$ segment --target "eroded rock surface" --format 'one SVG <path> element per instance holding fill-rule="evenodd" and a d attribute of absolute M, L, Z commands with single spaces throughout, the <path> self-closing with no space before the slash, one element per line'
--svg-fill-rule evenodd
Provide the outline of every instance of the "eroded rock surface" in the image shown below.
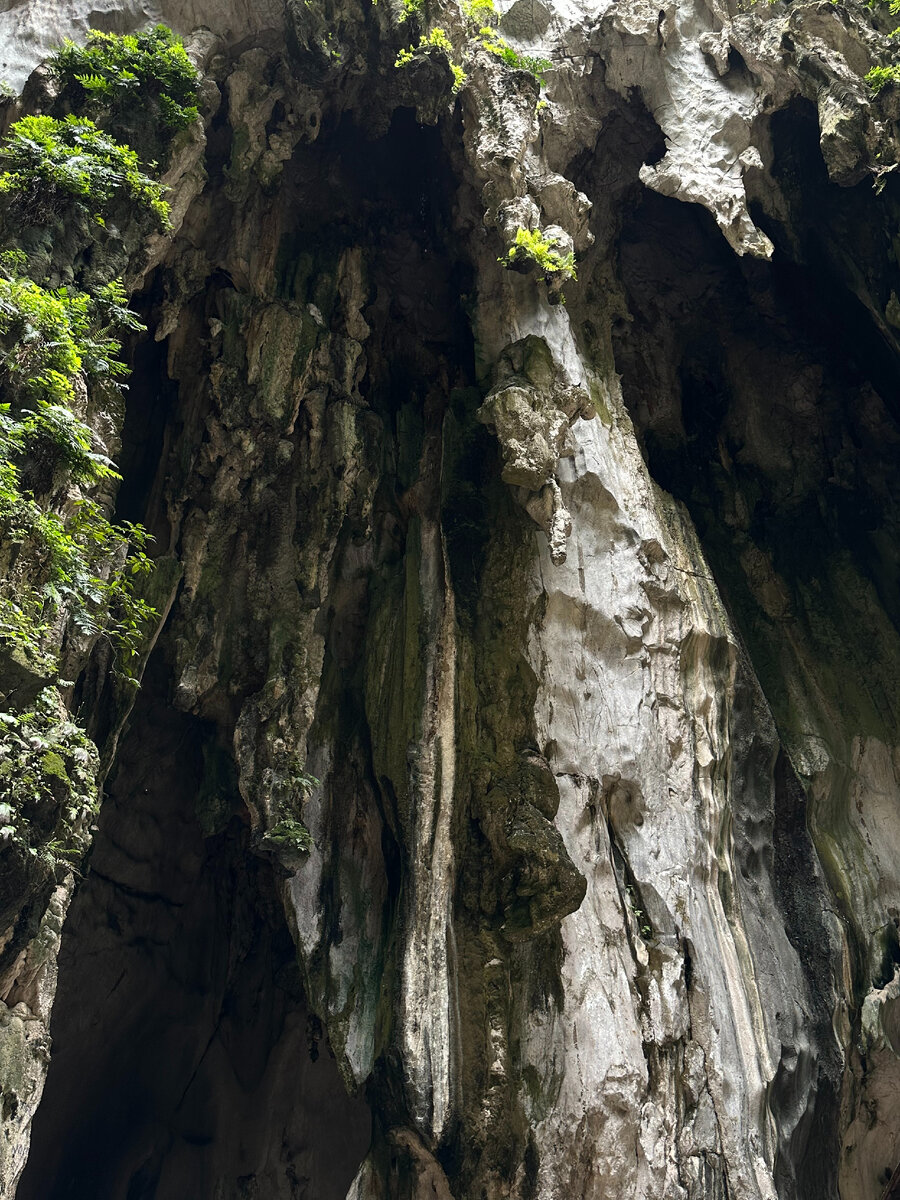
<path fill-rule="evenodd" d="M 297 1174 L 307 1150 L 286 1116 L 284 1072 L 308 1051 L 295 1025 L 304 1004 L 321 1027 L 345 1089 L 371 1109 L 372 1126 L 328 1177 L 354 1200 L 646 1200 L 881 1200 L 900 1162 L 898 604 L 896 466 L 899 302 L 896 89 L 874 93 L 862 76 L 891 59 L 889 17 L 853 2 L 757 5 L 498 3 L 499 30 L 518 54 L 549 59 L 545 82 L 490 53 L 466 12 L 449 3 L 403 21 L 393 4 L 83 5 L 17 5 L 0 16 L 5 71 L 17 85 L 59 36 L 165 19 L 185 36 L 205 74 L 204 119 L 171 168 L 175 225 L 131 271 L 148 328 L 122 430 L 122 506 L 155 534 L 166 621 L 150 663 L 156 717 L 140 706 L 121 742 L 108 828 L 64 939 L 54 1032 L 59 1062 L 34 1128 L 50 1146 L 85 1072 L 110 1198 L 210 1196 L 325 1196 L 324 1176 Z M 263 1106 L 244 1158 L 227 1151 L 226 1046 L 203 1076 L 204 1096 L 186 1105 L 139 1060 L 155 1102 L 113 1138 L 102 1110 L 115 1056 L 78 1050 L 77 981 L 98 945 L 112 962 L 116 939 L 89 927 L 132 893 L 167 895 L 140 853 L 116 861 L 116 902 L 100 903 L 106 857 L 129 846 L 127 767 L 140 758 L 141 721 L 192 730 L 193 879 L 248 861 L 278 888 L 303 985 L 266 980 L 267 964 L 210 972 L 217 1004 L 252 973 L 284 1019 L 252 1051 L 272 1060 L 234 1103 Z M 42 1086 L 63 898 L 54 898 L 0 1026 L 4 1185 L 13 1193 Z M 31 1159 L 22 1195 L 74 1195 L 90 1132 Z M 101 713 L 114 685 L 95 662 L 86 694 Z M 210 936 L 227 958 L 230 877 Z M 528 271 L 507 270 L 519 231 L 533 248 Z M 176 816 L 163 805 L 153 819 L 163 840 Z M 177 1053 L 161 1018 L 161 1064 Z M 270 908 L 256 922 L 279 947 Z M 290 1144 L 276 1166 L 275 1125 Z M 415 45 L 438 27 L 449 44 Z M 454 96 L 454 63 L 468 76 Z"/>

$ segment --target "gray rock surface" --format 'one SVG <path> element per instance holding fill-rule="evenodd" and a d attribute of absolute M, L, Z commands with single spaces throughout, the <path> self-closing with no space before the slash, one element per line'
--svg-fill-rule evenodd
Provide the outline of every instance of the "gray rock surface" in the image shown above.
<path fill-rule="evenodd" d="M 407 34 L 392 5 L 251 4 L 79 5 L 19 4 L 0 14 L 0 72 L 17 85 L 60 36 L 163 19 L 194 40 L 219 114 L 174 167 L 177 229 L 151 248 L 145 297 L 162 354 L 154 369 L 177 386 L 148 475 L 143 518 L 184 573 L 159 649 L 175 708 L 207 724 L 233 753 L 232 802 L 262 855 L 279 820 L 301 816 L 314 841 L 308 856 L 273 855 L 309 1006 L 323 1025 L 346 1088 L 369 1097 L 374 1137 L 347 1200 L 610 1200 L 879 1200 L 898 1164 L 900 851 L 895 462 L 897 365 L 896 98 L 890 86 L 876 98 L 861 77 L 891 56 L 884 20 L 858 4 L 650 5 L 641 0 L 498 4 L 501 30 L 519 53 L 551 59 L 547 90 L 485 50 L 455 3 L 427 16 L 446 33 L 469 78 L 455 100 L 446 56 L 433 48 L 394 68 Z M 14 1189 L 41 1086 L 51 972 L 44 992 L 4 1014 L 0 1066 L 28 1100 L 4 1136 L 5 1187 Z M 560 229 L 577 256 L 577 279 L 516 273 L 500 263 L 518 230 Z"/>

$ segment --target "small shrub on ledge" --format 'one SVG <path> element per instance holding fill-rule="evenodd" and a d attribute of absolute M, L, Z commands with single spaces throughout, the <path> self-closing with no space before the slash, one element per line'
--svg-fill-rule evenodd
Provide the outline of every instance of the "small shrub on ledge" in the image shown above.
<path fill-rule="evenodd" d="M 422 35 L 418 46 L 411 47 L 401 50 L 398 54 L 394 64 L 396 68 L 403 68 L 410 65 L 418 53 L 434 48 L 444 52 L 449 62 L 453 77 L 453 93 L 456 94 L 464 86 L 467 77 L 463 68 L 460 64 L 454 62 L 452 57 L 453 47 L 444 29 L 438 27 L 433 29 L 426 35 Z"/>
<path fill-rule="evenodd" d="M 48 62 L 60 85 L 60 102 L 65 110 L 89 114 L 112 134 L 135 148 L 146 162 L 166 148 L 166 141 L 196 120 L 199 77 L 180 39 L 167 26 L 157 25 L 154 29 L 131 35 L 121 35 L 90 30 L 84 47 L 69 41 Z"/>
<path fill-rule="evenodd" d="M 553 275 L 564 272 L 571 280 L 577 280 L 574 252 L 560 253 L 552 239 L 545 239 L 540 230 L 529 230 L 519 226 L 513 244 L 507 253 L 498 260 L 507 268 L 526 273 L 536 267 L 546 274 Z"/>

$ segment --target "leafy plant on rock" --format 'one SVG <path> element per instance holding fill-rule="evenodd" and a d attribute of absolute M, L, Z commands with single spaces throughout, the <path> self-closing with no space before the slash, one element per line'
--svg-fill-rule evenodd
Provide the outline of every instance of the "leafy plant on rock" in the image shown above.
<path fill-rule="evenodd" d="M 27 116 L 16 122 L 0 144 L 0 292 L 0 694 L 7 698 L 0 716 L 0 843 L 10 887 L 35 896 L 60 865 L 78 862 L 86 849 L 98 800 L 96 747 L 67 713 L 58 688 L 60 665 L 78 668 L 99 638 L 114 648 L 118 672 L 131 679 L 154 612 L 142 597 L 141 578 L 150 568 L 147 531 L 136 525 L 112 523 L 99 487 L 118 477 L 105 445 L 92 427 L 95 412 L 118 420 L 128 371 L 121 359 L 122 335 L 143 328 L 128 306 L 124 285 L 114 278 L 147 231 L 169 226 L 163 187 L 143 169 L 137 153 L 116 136 L 131 122 L 148 119 L 171 134 L 194 119 L 197 78 L 182 46 L 168 30 L 128 38 L 93 33 L 86 48 L 67 45 L 52 61 L 61 89 L 56 115 Z M 79 280 L 83 286 L 50 287 L 52 279 Z M 127 238 L 115 226 L 131 229 Z"/>
<path fill-rule="evenodd" d="M 464 85 L 467 77 L 461 64 L 454 62 L 452 57 L 453 47 L 444 29 L 437 27 L 422 36 L 418 45 L 401 50 L 398 54 L 394 65 L 398 68 L 403 68 L 410 65 L 418 53 L 433 48 L 443 51 L 447 56 L 453 77 L 453 94 L 457 93 Z"/>
<path fill-rule="evenodd" d="M 151 30 L 125 36 L 90 29 L 86 45 L 81 46 L 69 40 L 50 60 L 49 67 L 60 83 L 61 99 L 77 111 L 93 112 L 110 131 L 122 132 L 131 129 L 135 108 L 149 109 L 152 120 L 173 134 L 196 120 L 199 77 L 180 39 L 163 24 Z"/>
<path fill-rule="evenodd" d="M 528 273 L 536 268 L 543 274 L 548 290 L 548 300 L 551 305 L 566 304 L 566 299 L 560 287 L 567 280 L 577 280 L 577 274 L 574 251 L 562 252 L 551 230 L 547 230 L 548 237 L 539 229 L 529 229 L 520 226 L 516 232 L 515 239 L 505 255 L 500 256 L 498 261 L 510 270 L 522 273 Z"/>
<path fill-rule="evenodd" d="M 402 0 L 403 10 L 399 19 L 401 24 L 409 20 L 420 16 L 424 10 L 425 0 Z"/>
<path fill-rule="evenodd" d="M 8 402 L 21 405 L 25 401 L 53 400 L 69 404 L 74 402 L 75 382 L 81 373 L 89 384 L 104 387 L 108 393 L 121 393 L 128 370 L 119 358 L 122 333 L 140 331 L 144 326 L 129 309 L 121 281 L 114 281 L 90 294 L 74 289 L 46 289 L 16 272 L 9 256 L 0 256 L 0 382 Z"/>
<path fill-rule="evenodd" d="M 268 848 L 290 857 L 308 853 L 313 847 L 312 837 L 299 816 L 304 801 L 319 781 L 304 771 L 297 756 L 289 753 L 283 757 L 278 768 L 271 773 L 272 794 L 278 819 L 262 836 L 261 843 Z"/>
<path fill-rule="evenodd" d="M 15 463 L 0 461 L 0 533 L 5 544 L 6 570 L 0 586 L 0 642 L 19 649 L 38 667 L 51 672 L 56 670 L 56 655 L 52 637 L 61 616 L 83 635 L 106 638 L 118 653 L 123 674 L 128 675 L 141 648 L 146 628 L 154 613 L 138 591 L 138 579 L 152 568 L 146 552 L 147 534 L 140 526 L 112 524 L 97 502 L 86 498 L 74 502 L 66 515 L 43 509 L 21 488 Z M 8 451 L 0 436 L 0 457 Z"/>
<path fill-rule="evenodd" d="M 463 13 L 470 25 L 476 28 L 493 25 L 498 18 L 493 0 L 464 0 L 463 6 Z"/>
<path fill-rule="evenodd" d="M 27 276 L 28 259 L 20 250 L 0 255 L 0 555 L 0 644 L 16 650 L 43 672 L 53 673 L 63 628 L 68 624 L 87 638 L 106 637 L 120 654 L 126 675 L 137 653 L 151 611 L 137 593 L 138 578 L 149 569 L 145 532 L 138 526 L 113 526 L 101 505 L 83 491 L 118 475 L 110 458 L 85 419 L 90 401 L 116 405 L 128 371 L 119 358 L 122 332 L 141 329 L 118 280 L 98 285 L 92 293 L 73 288 L 48 289 Z M 140 171 L 135 154 L 81 118 L 28 117 L 15 124 L 0 147 L 0 191 L 9 212 L 18 213 L 29 225 L 51 224 L 68 202 L 90 211 L 119 198 L 162 219 L 167 213 L 160 186 Z"/>
<path fill-rule="evenodd" d="M 464 0 L 463 9 L 469 29 L 470 46 L 477 45 L 489 52 L 509 68 L 529 72 L 543 88 L 546 82 L 545 73 L 553 67 L 551 60 L 518 53 L 495 28 L 497 16 L 493 0 Z M 435 28 L 422 36 L 418 44 L 401 50 L 395 62 L 396 67 L 408 66 L 417 54 L 433 46 L 446 52 L 454 78 L 453 93 L 459 92 L 467 78 L 463 64 L 453 60 L 453 45 L 442 28 Z M 404 11 L 400 19 L 402 23 L 421 13 L 424 7 L 424 0 L 403 0 Z"/>
<path fill-rule="evenodd" d="M 483 48 L 496 57 L 511 69 L 524 71 L 532 75 L 542 87 L 546 84 L 545 73 L 553 68 L 553 63 L 547 59 L 520 54 L 492 27 L 485 27 L 479 30 L 479 37 Z"/>
<path fill-rule="evenodd" d="M 55 689 L 45 689 L 29 711 L 20 713 L 0 712 L 0 847 L 14 845 L 27 857 L 43 859 L 47 865 L 80 859 L 89 841 L 90 824 L 98 809 L 97 752 L 92 742 L 62 711 Z"/>
<path fill-rule="evenodd" d="M 85 118 L 71 115 L 61 120 L 47 116 L 28 116 L 14 123 L 0 148 L 0 193 L 14 221 L 31 227 L 47 225 L 71 206 L 92 216 L 101 226 L 114 203 L 121 200 L 140 215 L 148 216 L 159 231 L 168 228 L 168 206 L 163 198 L 163 187 L 142 171 L 136 154 Z"/>
<path fill-rule="evenodd" d="M 900 64 L 890 66 L 876 66 L 869 70 L 865 77 L 865 81 L 876 96 L 885 86 L 900 84 Z"/>
<path fill-rule="evenodd" d="M 513 269 L 528 269 L 534 265 L 546 274 L 551 275 L 564 272 L 573 280 L 577 279 L 575 260 L 573 251 L 562 255 L 551 240 L 545 239 L 540 230 L 531 230 L 520 227 L 516 231 L 515 241 L 506 254 L 499 259 L 502 264 Z"/>
<path fill-rule="evenodd" d="M 280 820 L 269 830 L 263 835 L 262 842 L 273 849 L 296 854 L 309 852 L 313 846 L 312 838 L 306 826 L 300 821 L 294 818 L 285 818 Z"/>
<path fill-rule="evenodd" d="M 77 484 L 91 484 L 115 475 L 111 461 L 98 449 L 92 430 L 73 412 L 88 384 L 100 389 L 108 399 L 121 391 L 127 368 L 119 359 L 121 332 L 142 329 L 142 325 L 128 309 L 120 282 L 101 287 L 95 295 L 68 289 L 49 290 L 0 266 L 0 387 L 7 402 L 0 407 L 6 461 L 15 454 L 27 463 L 33 476 L 42 459 L 47 470 L 37 473 L 47 478 L 62 467 Z"/>
<path fill-rule="evenodd" d="M 548 59 L 522 54 L 515 50 L 496 29 L 497 16 L 493 0 L 467 0 L 463 5 L 464 14 L 470 27 L 481 46 L 511 69 L 524 71 L 532 75 L 542 87 L 546 84 L 545 73 L 553 68 L 553 63 Z"/>
<path fill-rule="evenodd" d="M 121 284 L 111 284 L 94 297 L 62 289 L 52 292 L 7 272 L 0 277 L 0 386 L 8 400 L 0 406 L 0 527 L 5 545 L 4 578 L 0 585 L 0 636 L 39 658 L 48 629 L 64 608 L 82 633 L 106 635 L 130 660 L 136 652 L 142 626 L 151 613 L 135 593 L 136 578 L 148 569 L 145 532 L 136 526 L 113 526 L 97 502 L 85 497 L 68 498 L 61 512 L 41 505 L 35 497 L 72 482 L 87 486 L 116 475 L 113 464 L 97 445 L 94 433 L 72 410 L 77 390 L 93 380 L 118 391 L 127 368 L 115 357 L 121 347 L 115 334 L 122 328 L 140 328 L 140 322 L 125 308 Z"/>

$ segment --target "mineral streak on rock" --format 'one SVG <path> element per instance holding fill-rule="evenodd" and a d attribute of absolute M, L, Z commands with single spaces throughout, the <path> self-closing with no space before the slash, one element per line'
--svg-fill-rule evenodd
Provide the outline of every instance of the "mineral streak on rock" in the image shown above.
<path fill-rule="evenodd" d="M 153 532 L 161 621 L 129 727 L 106 745 L 110 781 L 92 856 L 50 894 L 14 896 L 0 974 L 0 1194 L 25 1200 L 310 1197 L 325 1200 L 887 1200 L 900 1193 L 900 511 L 896 486 L 900 368 L 900 88 L 869 86 L 866 72 L 894 61 L 888 7 L 847 0 L 758 3 L 525 0 L 488 5 L 384 0 L 161 0 L 160 4 L 39 0 L 0 12 L 0 74 L 38 108 L 47 78 L 30 74 L 62 38 L 169 23 L 203 72 L 199 118 L 177 144 L 166 173 L 174 226 L 132 255 L 126 280 L 149 331 L 129 348 L 136 367 L 120 430 L 121 511 Z M 93 737 L 108 731 L 116 681 L 96 658 L 75 685 Z M 41 684 L 11 662 L 0 683 L 16 704 Z"/>

